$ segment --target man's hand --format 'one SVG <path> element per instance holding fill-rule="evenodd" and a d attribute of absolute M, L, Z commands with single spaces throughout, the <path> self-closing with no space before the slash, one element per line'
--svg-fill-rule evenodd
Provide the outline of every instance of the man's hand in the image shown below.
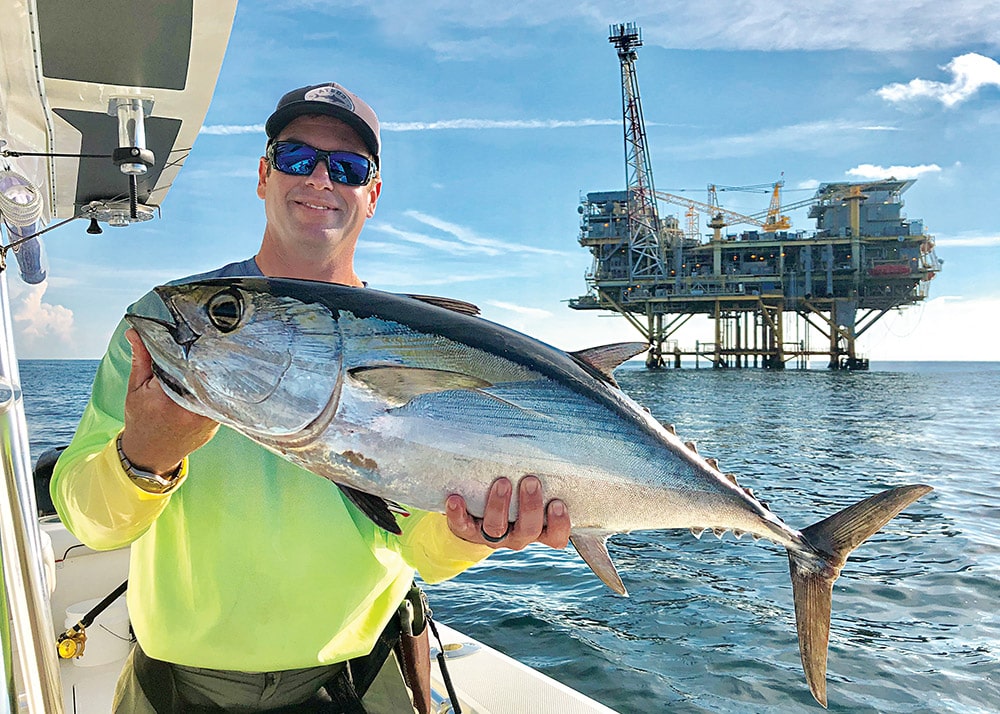
<path fill-rule="evenodd" d="M 502 477 L 492 484 L 489 492 L 484 516 L 481 520 L 468 514 L 465 499 L 455 493 L 446 500 L 446 511 L 450 529 L 458 537 L 469 542 L 486 545 L 495 548 L 506 548 L 518 550 L 533 542 L 539 542 L 557 549 L 564 548 L 568 543 L 571 527 L 569 513 L 561 500 L 551 500 L 546 508 L 540 482 L 535 476 L 526 476 L 520 480 L 518 498 L 518 515 L 516 523 L 507 522 L 513 487 L 508 479 Z"/>
<path fill-rule="evenodd" d="M 168 473 L 176 468 L 186 456 L 209 441 L 218 429 L 218 423 L 184 409 L 167 396 L 153 372 L 151 357 L 134 329 L 129 329 L 125 334 L 132 347 L 133 358 L 125 403 L 125 427 L 121 441 L 122 451 L 139 468 L 161 474 Z"/>

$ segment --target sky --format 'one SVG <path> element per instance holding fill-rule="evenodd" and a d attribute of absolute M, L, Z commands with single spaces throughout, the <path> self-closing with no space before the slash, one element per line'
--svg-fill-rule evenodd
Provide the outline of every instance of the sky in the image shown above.
<path fill-rule="evenodd" d="M 157 220 L 91 237 L 80 220 L 45 235 L 50 277 L 36 288 L 10 278 L 16 347 L 20 358 L 99 358 L 126 307 L 154 285 L 254 255 L 264 228 L 263 205 L 255 194 L 257 161 L 265 143 L 263 123 L 283 92 L 332 79 L 361 95 L 376 109 L 382 123 L 382 191 L 375 217 L 364 227 L 356 260 L 358 274 L 372 286 L 391 291 L 446 295 L 479 304 L 485 316 L 567 350 L 639 338 L 621 315 L 569 310 L 566 300 L 584 294 L 592 256 L 578 244 L 580 197 L 589 191 L 622 190 L 625 184 L 620 65 L 607 36 L 611 23 L 636 22 L 644 32 L 637 70 L 656 188 L 704 201 L 706 185 L 747 186 L 784 180 L 785 202 L 807 199 L 819 183 L 893 177 L 918 179 L 904 195 L 905 213 L 933 234 L 944 266 L 923 303 L 887 315 L 861 338 L 858 350 L 872 360 L 1000 360 L 995 326 L 1000 309 L 1000 234 L 994 193 L 1000 182 L 1000 4 L 992 0 L 857 2 L 850 0 L 676 2 L 672 0 L 507 0 L 241 0 L 207 120 Z M 745 214 L 764 211 L 770 196 L 751 192 L 724 192 L 722 206 Z M 698 318 L 678 335 L 683 347 L 713 338 L 708 318 Z M 794 229 L 810 229 L 812 222 L 803 210 L 791 213 Z M 683 208 L 662 206 L 661 212 L 681 215 Z"/>

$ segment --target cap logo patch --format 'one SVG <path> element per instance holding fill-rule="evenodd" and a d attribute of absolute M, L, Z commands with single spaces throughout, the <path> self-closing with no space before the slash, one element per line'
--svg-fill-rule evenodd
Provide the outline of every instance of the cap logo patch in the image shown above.
<path fill-rule="evenodd" d="M 353 112 L 355 107 L 353 102 L 349 96 L 338 88 L 328 85 L 312 89 L 305 93 L 303 99 L 307 101 L 319 101 L 341 106 Z"/>

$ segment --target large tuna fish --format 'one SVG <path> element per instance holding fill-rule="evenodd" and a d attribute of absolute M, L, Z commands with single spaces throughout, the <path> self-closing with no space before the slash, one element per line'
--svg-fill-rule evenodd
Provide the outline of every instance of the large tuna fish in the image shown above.
<path fill-rule="evenodd" d="M 563 499 L 572 518 L 572 543 L 595 573 L 617 593 L 626 591 L 605 546 L 609 534 L 636 530 L 677 528 L 748 533 L 786 547 L 789 558 L 802 663 L 813 696 L 826 705 L 825 679 L 832 586 L 850 552 L 909 504 L 932 489 L 918 484 L 882 492 L 800 532 L 786 525 L 750 493 L 666 429 L 615 385 L 611 370 L 646 347 L 635 343 L 567 353 L 475 316 L 473 306 L 446 300 L 397 295 L 367 289 L 281 279 L 246 278 L 213 280 L 155 289 L 163 303 L 128 317 L 152 355 L 161 384 L 180 405 L 225 424 L 308 469 L 335 482 L 384 529 L 398 529 L 383 499 L 426 510 L 442 510 L 448 494 L 461 493 L 473 514 L 482 514 L 489 485 L 499 477 L 539 476 L 547 497 Z"/>

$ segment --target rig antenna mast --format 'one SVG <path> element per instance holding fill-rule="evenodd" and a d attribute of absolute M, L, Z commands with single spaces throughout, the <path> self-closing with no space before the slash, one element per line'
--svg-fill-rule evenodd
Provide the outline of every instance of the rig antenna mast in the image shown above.
<path fill-rule="evenodd" d="M 635 69 L 636 49 L 642 45 L 641 29 L 634 23 L 610 25 L 608 41 L 616 47 L 621 66 L 626 172 L 628 196 L 629 269 L 631 279 L 663 276 L 663 261 L 659 243 L 660 227 L 637 77 Z"/>

